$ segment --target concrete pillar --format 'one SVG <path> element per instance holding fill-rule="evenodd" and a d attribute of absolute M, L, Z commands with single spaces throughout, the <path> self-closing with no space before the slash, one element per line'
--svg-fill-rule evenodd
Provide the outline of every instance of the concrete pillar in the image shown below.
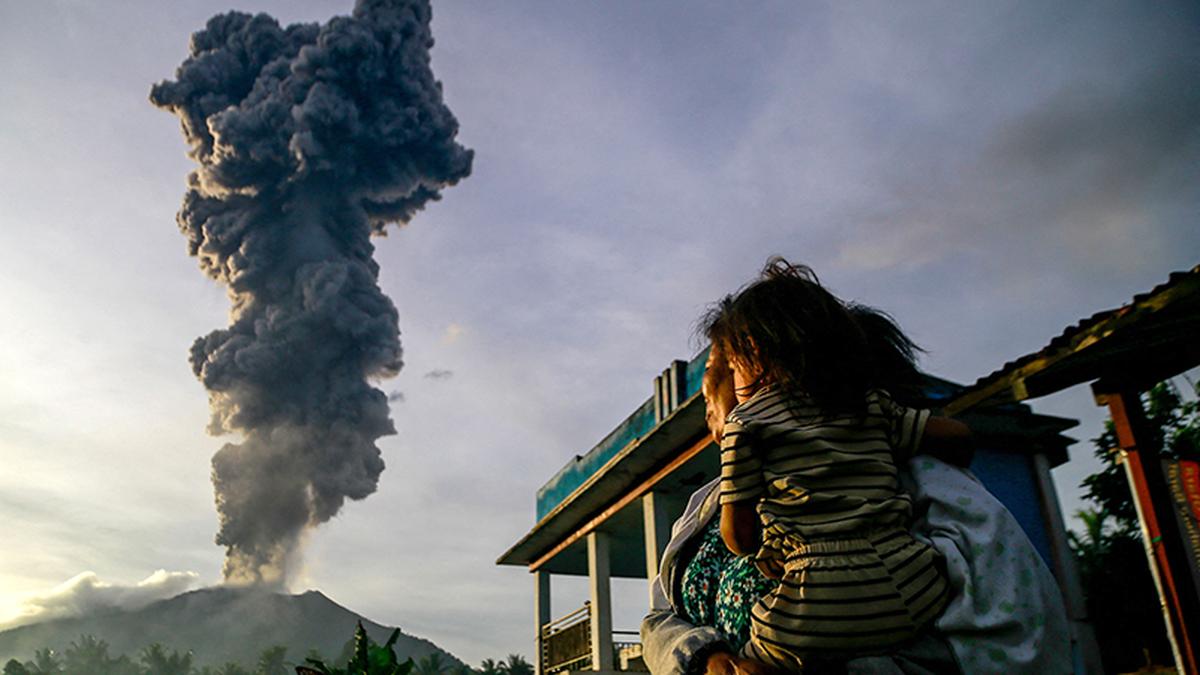
<path fill-rule="evenodd" d="M 535 649 L 533 661 L 535 675 L 543 675 L 543 655 L 542 634 L 544 626 L 551 622 L 550 587 L 550 573 L 538 570 L 534 572 L 535 588 Z"/>
<path fill-rule="evenodd" d="M 642 506 L 644 518 L 645 551 L 647 574 L 650 592 L 650 601 L 653 602 L 653 585 L 661 563 L 661 555 L 669 541 L 670 531 L 670 524 L 663 495 L 650 491 L 642 497 Z"/>
<path fill-rule="evenodd" d="M 590 616 L 592 640 L 592 669 L 596 671 L 614 671 L 614 653 L 612 625 L 610 575 L 610 547 L 609 536 L 606 532 L 593 531 L 587 535 L 588 559 L 591 609 Z"/>
<path fill-rule="evenodd" d="M 1033 454 L 1035 478 L 1043 520 L 1050 541 L 1054 572 L 1062 592 L 1074 641 L 1078 647 L 1086 672 L 1102 672 L 1099 647 L 1087 614 L 1086 605 L 1074 558 L 1069 547 L 1067 532 L 1060 505 L 1051 475 L 1049 458 L 1043 453 Z"/>

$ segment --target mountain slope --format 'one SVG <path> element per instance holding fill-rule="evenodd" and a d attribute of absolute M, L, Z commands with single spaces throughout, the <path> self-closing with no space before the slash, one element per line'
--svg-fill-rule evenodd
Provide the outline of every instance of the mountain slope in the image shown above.
<path fill-rule="evenodd" d="M 196 665 L 217 665 L 232 661 L 251 666 L 263 650 L 275 645 L 287 646 L 287 660 L 299 663 L 310 650 L 316 649 L 328 660 L 336 659 L 360 619 L 371 638 L 382 644 L 393 630 L 359 616 L 315 590 L 292 596 L 250 589 L 210 588 L 186 593 L 133 611 L 115 611 L 24 626 L 0 632 L 0 664 L 12 658 L 30 660 L 36 648 L 51 647 L 60 654 L 82 635 L 92 635 L 109 643 L 111 655 L 124 653 L 135 659 L 140 650 L 154 641 L 181 652 L 192 650 Z M 458 665 L 461 661 L 425 639 L 402 634 L 395 647 L 401 659 L 438 653 L 451 664 Z"/>

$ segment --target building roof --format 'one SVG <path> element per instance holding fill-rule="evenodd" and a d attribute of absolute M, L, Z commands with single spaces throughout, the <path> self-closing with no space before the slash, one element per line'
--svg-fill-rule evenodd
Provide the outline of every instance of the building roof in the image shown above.
<path fill-rule="evenodd" d="M 689 396 L 659 422 L 633 436 L 630 430 L 644 426 L 645 403 L 585 455 L 575 457 L 539 491 L 538 518 L 533 528 L 498 559 L 496 564 L 517 565 L 562 574 L 587 573 L 585 533 L 596 530 L 612 533 L 612 575 L 620 577 L 645 577 L 645 554 L 641 531 L 642 510 L 638 497 L 653 488 L 655 494 L 675 502 L 678 508 L 697 487 L 717 475 L 719 463 L 716 446 L 708 438 L 702 397 L 697 390 L 706 354 L 702 353 L 689 366 L 686 377 L 690 382 L 682 388 Z M 1060 434 L 1078 423 L 1074 420 L 1035 414 L 1026 405 L 1010 404 L 969 413 L 964 419 L 983 443 L 1000 451 L 1047 454 L 1053 466 L 1066 461 L 1066 446 L 1075 441 Z M 955 397 L 963 386 L 930 375 L 923 393 L 930 407 Z M 572 486 L 564 496 L 564 483 Z M 699 371 L 690 368 L 699 361 Z"/>
<path fill-rule="evenodd" d="M 560 544 L 574 543 L 573 534 L 588 526 L 589 521 L 606 519 L 624 510 L 619 501 L 678 455 L 682 449 L 698 444 L 709 445 L 704 420 L 704 402 L 700 394 L 694 394 L 644 436 L 632 441 L 600 466 L 551 511 L 539 519 L 533 528 L 497 560 L 497 564 L 527 565 L 534 567 Z M 644 576 L 645 571 L 640 541 L 635 541 L 624 555 L 613 555 L 614 560 L 629 561 L 628 566 L 613 564 L 613 576 Z M 579 551 L 570 551 L 562 569 L 551 567 L 549 571 L 576 571 Z M 715 461 L 710 471 L 702 472 L 705 481 L 715 475 Z"/>
<path fill-rule="evenodd" d="M 1107 380 L 1116 385 L 1143 390 L 1163 379 L 1200 365 L 1200 269 L 1199 265 L 1190 270 L 1171 273 L 1166 282 L 1133 297 L 1130 302 L 1116 308 L 1102 311 L 1069 326 L 1040 350 L 1020 357 L 978 380 L 945 406 L 948 413 L 956 413 L 971 408 L 1034 398 L 1056 392 L 1071 386 L 1096 380 Z"/>

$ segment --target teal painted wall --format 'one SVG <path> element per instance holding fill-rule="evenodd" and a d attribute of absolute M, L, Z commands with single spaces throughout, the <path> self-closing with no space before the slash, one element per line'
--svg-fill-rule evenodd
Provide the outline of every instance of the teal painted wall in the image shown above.
<path fill-rule="evenodd" d="M 651 396 L 586 454 L 576 457 L 538 490 L 536 497 L 537 520 L 540 521 L 626 446 L 647 434 L 655 426 L 654 401 Z M 699 393 L 708 353 L 707 347 L 688 363 L 685 372 L 681 402 Z"/>

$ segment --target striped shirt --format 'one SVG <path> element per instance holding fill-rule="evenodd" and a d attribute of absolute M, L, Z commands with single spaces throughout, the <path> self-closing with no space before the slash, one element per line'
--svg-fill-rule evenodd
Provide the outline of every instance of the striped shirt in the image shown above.
<path fill-rule="evenodd" d="M 911 500 L 899 487 L 896 465 L 915 454 L 930 412 L 901 406 L 884 390 L 869 390 L 864 412 L 828 415 L 808 399 L 787 397 L 777 388 L 767 387 L 733 409 L 727 417 L 721 449 L 720 503 L 724 504 L 761 499 L 758 509 L 763 525 L 764 547 L 783 552 L 783 538 L 803 540 L 857 536 L 866 531 L 892 526 L 907 527 L 911 512 Z"/>

